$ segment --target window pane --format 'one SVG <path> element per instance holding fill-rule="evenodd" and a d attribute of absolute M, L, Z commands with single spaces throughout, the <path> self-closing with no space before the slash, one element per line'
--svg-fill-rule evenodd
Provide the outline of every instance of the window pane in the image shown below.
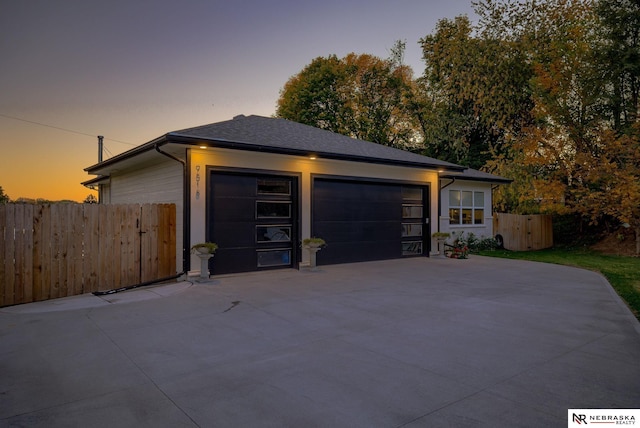
<path fill-rule="evenodd" d="M 449 210 L 450 224 L 460 224 L 460 209 L 452 208 Z"/>
<path fill-rule="evenodd" d="M 473 192 L 469 191 L 462 191 L 462 201 L 461 205 L 464 207 L 472 207 L 473 205 Z"/>
<path fill-rule="evenodd" d="M 422 242 L 403 242 L 402 245 L 402 255 L 418 255 L 422 254 Z"/>
<path fill-rule="evenodd" d="M 484 208 L 484 192 L 474 192 L 474 207 Z"/>
<path fill-rule="evenodd" d="M 484 222 L 484 210 L 482 209 L 476 209 L 474 212 L 474 224 L 483 224 Z"/>
<path fill-rule="evenodd" d="M 256 230 L 256 238 L 257 242 L 289 242 L 291 234 L 291 226 L 258 226 Z"/>
<path fill-rule="evenodd" d="M 257 253 L 258 267 L 281 266 L 290 264 L 290 250 L 272 250 L 270 251 L 260 251 Z"/>
<path fill-rule="evenodd" d="M 463 209 L 462 212 L 462 224 L 472 224 L 472 209 Z"/>
<path fill-rule="evenodd" d="M 422 190 L 421 188 L 413 187 L 402 187 L 402 196 L 404 200 L 417 200 L 421 201 L 422 199 Z"/>
<path fill-rule="evenodd" d="M 454 190 L 450 190 L 449 193 L 449 197 L 450 201 L 449 202 L 450 206 L 460 206 L 460 191 Z"/>
<path fill-rule="evenodd" d="M 403 224 L 402 225 L 402 237 L 418 237 L 422 236 L 422 224 L 409 223 L 405 223 Z"/>
<path fill-rule="evenodd" d="M 286 179 L 257 179 L 257 194 L 279 194 L 288 195 L 291 193 L 290 186 L 290 181 Z"/>
<path fill-rule="evenodd" d="M 256 212 L 257 218 L 286 218 L 290 217 L 290 202 L 284 202 L 256 201 Z"/>
<path fill-rule="evenodd" d="M 422 218 L 423 214 L 423 209 L 422 205 L 403 205 L 402 210 L 402 214 L 403 218 Z"/>

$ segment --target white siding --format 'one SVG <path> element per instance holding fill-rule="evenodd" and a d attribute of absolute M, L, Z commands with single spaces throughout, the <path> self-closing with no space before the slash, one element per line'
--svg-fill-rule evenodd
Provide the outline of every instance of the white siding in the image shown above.
<path fill-rule="evenodd" d="M 134 170 L 112 173 L 110 185 L 110 204 L 131 203 L 171 203 L 176 204 L 176 264 L 178 271 L 182 271 L 183 243 L 183 169 L 181 163 L 168 159 L 154 165 L 142 166 Z"/>

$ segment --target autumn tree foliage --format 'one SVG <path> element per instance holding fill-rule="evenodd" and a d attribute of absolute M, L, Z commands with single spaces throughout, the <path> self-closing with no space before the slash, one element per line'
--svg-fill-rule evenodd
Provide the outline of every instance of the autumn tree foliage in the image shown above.
<path fill-rule="evenodd" d="M 577 160 L 578 166 L 575 176 L 575 184 L 572 189 L 575 200 L 581 202 L 574 205 L 577 211 L 589 217 L 592 222 L 598 222 L 604 214 L 617 219 L 633 228 L 636 236 L 636 254 L 640 254 L 640 123 L 636 123 L 632 131 L 627 134 L 619 134 L 611 129 L 602 130 L 597 139 L 597 152 L 595 156 L 583 154 L 579 155 Z"/>
<path fill-rule="evenodd" d="M 529 122 L 531 103 L 527 82 L 531 76 L 531 70 L 525 66 L 524 52 L 512 41 L 478 32 L 465 15 L 451 19 L 443 19 L 438 22 L 435 33 L 424 37 L 419 42 L 422 48 L 425 67 L 423 75 L 418 81 L 419 91 L 416 96 L 422 101 L 415 110 L 424 136 L 424 154 L 480 169 L 491 157 L 503 152 L 521 128 Z"/>
<path fill-rule="evenodd" d="M 505 39 L 518 43 L 526 53 L 526 63 L 532 73 L 528 83 L 532 104 L 530 124 L 522 128 L 505 156 L 494 157 L 486 163 L 500 173 L 516 178 L 513 188 L 500 190 L 499 202 L 519 211 L 578 212 L 595 224 L 607 217 L 632 225 L 636 231 L 637 249 L 640 255 L 640 200 L 638 196 L 638 102 L 638 21 L 640 17 L 640 3 L 627 1 L 552 0 L 542 3 L 531 1 L 510 1 L 497 5 L 491 1 L 481 2 L 487 23 Z"/>
<path fill-rule="evenodd" d="M 424 69 L 420 76 L 412 78 L 411 70 L 397 60 L 352 54 L 342 59 L 332 56 L 316 59 L 285 84 L 278 102 L 278 116 L 363 139 L 413 150 L 434 157 L 494 173 L 514 180 L 510 186 L 499 186 L 493 197 L 498 209 L 517 213 L 578 213 L 592 223 L 613 219 L 634 227 L 640 243 L 638 184 L 638 158 L 640 75 L 640 3 L 636 0 L 479 0 L 473 3 L 478 20 L 474 23 L 466 16 L 440 20 L 434 31 L 418 41 L 423 53 Z"/>

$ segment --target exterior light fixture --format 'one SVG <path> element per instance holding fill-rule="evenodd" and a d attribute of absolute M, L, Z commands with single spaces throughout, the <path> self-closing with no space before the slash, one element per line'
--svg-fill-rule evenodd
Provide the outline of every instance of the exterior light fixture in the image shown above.
<path fill-rule="evenodd" d="M 198 148 L 203 149 L 207 149 L 207 146 L 201 146 Z"/>
<path fill-rule="evenodd" d="M 309 159 L 311 160 L 315 160 L 317 158 L 316 155 L 312 155 L 314 154 L 310 155 L 309 154 Z"/>

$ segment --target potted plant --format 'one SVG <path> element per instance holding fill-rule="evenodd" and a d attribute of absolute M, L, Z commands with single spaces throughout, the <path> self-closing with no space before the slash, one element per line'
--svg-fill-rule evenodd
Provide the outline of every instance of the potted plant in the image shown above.
<path fill-rule="evenodd" d="M 322 247 L 326 246 L 326 242 L 322 238 L 312 237 L 310 238 L 305 238 L 302 242 L 302 246 L 309 251 L 310 261 L 310 270 L 314 271 L 317 269 L 316 258 L 316 254 Z"/>
<path fill-rule="evenodd" d="M 445 253 L 444 246 L 445 241 L 450 237 L 450 233 L 446 232 L 442 232 L 438 231 L 433 233 L 432 236 L 437 242 L 438 244 L 438 248 L 440 256 L 441 257 L 445 257 Z"/>
<path fill-rule="evenodd" d="M 443 241 L 450 237 L 450 233 L 446 232 L 434 232 L 432 235 L 433 238 L 439 241 Z"/>
<path fill-rule="evenodd" d="M 205 242 L 203 243 L 199 243 L 192 246 L 191 249 L 194 254 L 214 254 L 218 247 L 216 243 L 210 242 Z"/>
<path fill-rule="evenodd" d="M 209 267 L 209 259 L 213 257 L 214 254 L 218 247 L 216 243 L 210 242 L 205 242 L 196 244 L 191 247 L 191 251 L 199 257 L 201 261 L 200 277 L 200 281 L 203 282 L 208 281 L 210 276 Z"/>
<path fill-rule="evenodd" d="M 312 237 L 310 238 L 305 238 L 302 243 L 304 248 L 320 248 L 325 247 L 326 243 L 322 238 Z"/>

